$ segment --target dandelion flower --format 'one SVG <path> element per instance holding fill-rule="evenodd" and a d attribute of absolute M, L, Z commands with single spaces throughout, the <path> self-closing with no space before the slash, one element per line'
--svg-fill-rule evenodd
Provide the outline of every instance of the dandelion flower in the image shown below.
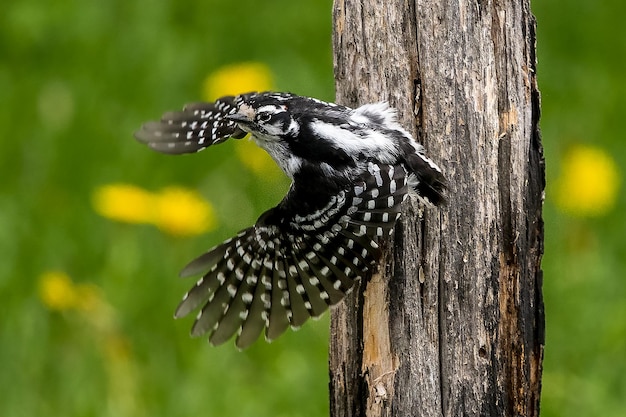
<path fill-rule="evenodd" d="M 133 185 L 121 184 L 111 184 L 99 188 L 94 192 L 93 202 L 95 211 L 104 217 L 117 221 L 139 224 L 152 224 L 164 231 L 175 236 L 180 236 L 200 234 L 216 228 L 216 218 L 212 205 L 200 197 L 196 192 L 180 187 L 168 187 L 157 193 L 150 192 Z"/>
<path fill-rule="evenodd" d="M 273 84 L 271 72 L 268 66 L 259 62 L 244 62 L 221 67 L 212 73 L 205 79 L 203 89 L 203 96 L 205 100 L 212 101 L 220 97 L 230 95 L 235 95 L 252 91 L 263 91 L 273 89 Z"/>
<path fill-rule="evenodd" d="M 215 228 L 216 224 L 215 216 L 213 208 L 210 204 L 193 191 L 178 187 L 170 187 L 165 189 L 156 196 L 155 201 L 155 216 L 152 222 L 161 229 L 173 235 L 180 236 L 200 234 Z"/>
<path fill-rule="evenodd" d="M 75 307 L 77 302 L 77 296 L 74 284 L 69 276 L 63 272 L 55 271 L 49 271 L 42 274 L 39 279 L 39 297 L 45 306 L 52 310 L 63 311 L 71 309 Z"/>
<path fill-rule="evenodd" d="M 153 207 L 154 195 L 151 193 L 136 186 L 127 184 L 111 184 L 97 188 L 93 196 L 93 205 L 96 212 L 102 216 L 114 220 L 129 223 L 147 223 L 151 221 L 153 217 Z"/>
<path fill-rule="evenodd" d="M 558 208 L 562 211 L 572 215 L 582 217 L 603 215 L 609 212 L 616 204 L 620 180 L 617 165 L 611 156 L 601 148 L 585 145 L 576 145 L 567 152 L 561 163 L 561 174 L 555 182 L 555 201 Z"/>

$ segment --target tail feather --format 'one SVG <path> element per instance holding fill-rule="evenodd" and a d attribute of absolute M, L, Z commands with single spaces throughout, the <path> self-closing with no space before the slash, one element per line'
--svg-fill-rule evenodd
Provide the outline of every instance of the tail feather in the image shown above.
<path fill-rule="evenodd" d="M 445 191 L 447 187 L 445 178 L 437 165 L 432 161 L 423 155 L 418 153 L 414 153 L 405 158 L 410 173 L 415 175 L 415 181 L 411 181 L 411 186 L 417 193 L 419 197 L 436 206 L 442 205 L 446 204 Z"/>

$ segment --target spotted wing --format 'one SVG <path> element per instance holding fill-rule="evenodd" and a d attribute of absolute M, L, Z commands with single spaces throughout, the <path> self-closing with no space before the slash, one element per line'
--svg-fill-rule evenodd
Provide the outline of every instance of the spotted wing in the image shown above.
<path fill-rule="evenodd" d="M 380 256 L 378 244 L 380 238 L 389 234 L 400 213 L 400 206 L 407 194 L 407 174 L 402 166 L 378 165 L 371 162 L 362 178 L 329 198 L 327 206 L 310 215 L 268 220 L 276 215 L 278 207 L 263 214 L 255 226 L 245 230 L 191 262 L 182 272 L 182 276 L 205 273 L 186 295 L 176 311 L 175 317 L 183 317 L 203 304 L 192 328 L 192 336 L 208 332 L 210 342 L 215 345 L 223 343 L 237 333 L 236 346 L 245 348 L 255 341 L 264 328 L 267 341 L 275 339 L 289 327 L 298 328 L 310 317 L 318 317 L 330 306 L 340 301 L 353 286 L 355 281 L 363 276 Z"/>
<path fill-rule="evenodd" d="M 168 112 L 163 115 L 160 121 L 151 121 L 144 124 L 134 135 L 137 140 L 160 152 L 170 154 L 177 154 L 197 152 L 211 145 L 220 143 L 231 137 L 236 138 L 241 138 L 247 134 L 237 127 L 236 123 L 225 118 L 228 115 L 235 114 L 243 96 L 227 96 L 210 103 L 204 102 L 189 104 L 181 111 Z"/>

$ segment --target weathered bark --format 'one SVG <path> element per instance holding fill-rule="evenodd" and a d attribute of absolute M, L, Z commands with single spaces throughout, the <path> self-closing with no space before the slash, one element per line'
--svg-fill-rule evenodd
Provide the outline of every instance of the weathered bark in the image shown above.
<path fill-rule="evenodd" d="M 540 106 L 535 74 L 535 23 L 528 0 L 390 0 L 334 0 L 335 73 L 338 102 L 351 106 L 385 99 L 398 109 L 401 121 L 427 149 L 428 154 L 440 164 L 449 182 L 447 207 L 426 210 L 408 202 L 378 271 L 332 312 L 330 359 L 331 415 L 336 417 L 359 416 L 538 416 L 544 327 L 540 261 L 543 251 L 542 197 L 544 188 L 544 164 L 538 126 Z"/>

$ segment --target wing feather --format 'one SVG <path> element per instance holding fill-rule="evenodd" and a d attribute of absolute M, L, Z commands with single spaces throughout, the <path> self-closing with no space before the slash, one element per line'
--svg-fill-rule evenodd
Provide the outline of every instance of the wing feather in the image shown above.
<path fill-rule="evenodd" d="M 166 112 L 159 121 L 151 121 L 144 124 L 134 135 L 137 140 L 160 152 L 170 154 L 177 154 L 197 152 L 211 145 L 218 144 L 230 138 L 241 138 L 245 136 L 245 132 L 240 129 L 237 124 L 225 117 L 236 112 L 241 100 L 241 96 L 227 96 L 210 103 L 203 102 L 188 104 L 180 111 Z"/>
<path fill-rule="evenodd" d="M 236 346 L 243 349 L 253 343 L 264 328 L 267 341 L 275 339 L 289 327 L 298 328 L 311 317 L 318 317 L 330 306 L 340 301 L 353 286 L 355 281 L 364 277 L 380 257 L 379 240 L 391 231 L 400 213 L 400 206 L 408 191 L 406 170 L 400 165 L 393 166 L 369 163 L 367 170 L 360 178 L 339 190 L 330 190 L 326 199 L 327 203 L 314 213 L 303 215 L 284 210 L 285 201 L 291 198 L 289 193 L 280 205 L 263 214 L 255 225 L 197 258 L 184 268 L 181 275 L 186 276 L 204 272 L 204 276 L 187 294 L 176 311 L 176 317 L 182 317 L 204 303 L 192 329 L 193 336 L 208 332 L 210 342 L 217 345 L 225 342 L 237 333 Z"/>

